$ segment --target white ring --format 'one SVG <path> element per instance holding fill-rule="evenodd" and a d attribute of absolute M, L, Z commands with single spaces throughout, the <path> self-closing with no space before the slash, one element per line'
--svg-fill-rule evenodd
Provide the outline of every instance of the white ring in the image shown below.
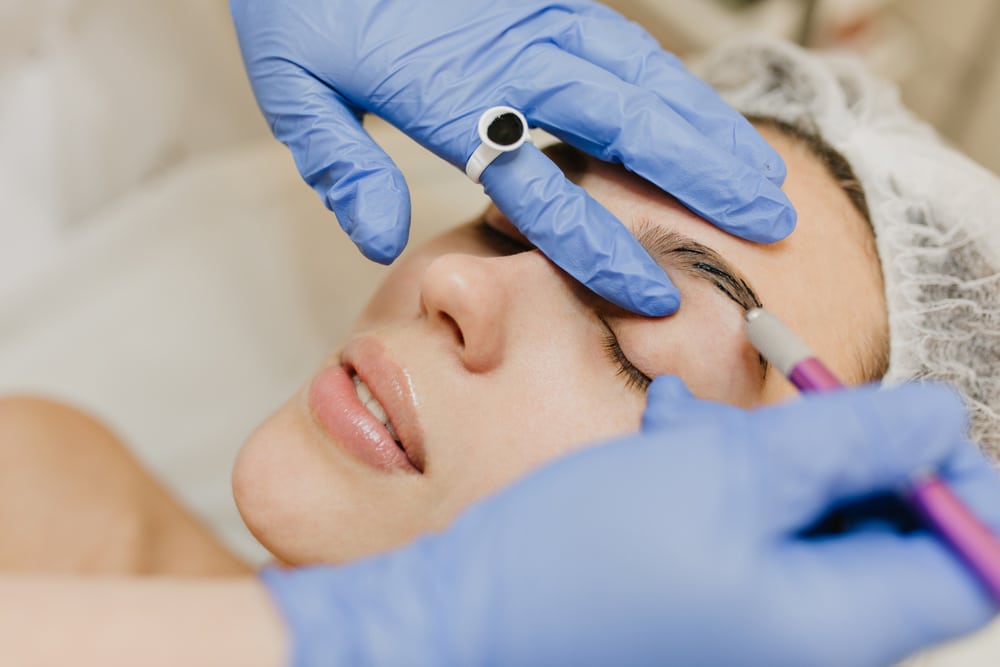
<path fill-rule="evenodd" d="M 489 109 L 480 116 L 477 130 L 481 142 L 467 162 L 465 169 L 467 175 L 473 182 L 478 184 L 483 171 L 499 156 L 504 153 L 515 151 L 525 143 L 531 143 L 531 136 L 527 121 L 521 112 L 511 107 L 505 106 L 497 106 Z M 499 137 L 491 138 L 489 133 L 494 122 L 507 115 L 513 115 L 520 123 L 521 130 L 520 135 L 508 140 Z"/>

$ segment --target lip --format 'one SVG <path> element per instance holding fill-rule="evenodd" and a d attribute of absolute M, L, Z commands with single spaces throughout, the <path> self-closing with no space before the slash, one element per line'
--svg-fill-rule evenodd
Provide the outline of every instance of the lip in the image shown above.
<path fill-rule="evenodd" d="M 341 353 L 340 362 L 325 369 L 317 375 L 310 386 L 308 402 L 315 419 L 340 445 L 358 460 L 382 471 L 401 470 L 417 473 L 424 472 L 423 431 L 417 416 L 415 395 L 409 373 L 392 361 L 381 342 L 371 336 L 351 340 Z M 382 405 L 402 445 L 402 451 L 382 423 L 363 406 L 355 390 L 352 374 L 356 374 L 368 386 L 376 400 Z"/>

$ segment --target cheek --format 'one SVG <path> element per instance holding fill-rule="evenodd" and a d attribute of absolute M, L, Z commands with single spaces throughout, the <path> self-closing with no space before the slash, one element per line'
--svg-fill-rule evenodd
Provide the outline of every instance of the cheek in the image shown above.
<path fill-rule="evenodd" d="M 372 472 L 350 460 L 331 443 L 317 435 L 313 426 L 294 399 L 253 432 L 240 452 L 234 466 L 232 485 L 237 506 L 247 526 L 258 541 L 280 560 L 293 565 L 343 562 L 393 547 L 415 537 L 417 531 L 402 499 L 415 497 L 415 489 L 398 484 L 397 479 Z M 379 511 L 387 505 L 400 511 Z M 379 503 L 369 502 L 378 497 Z"/>
<path fill-rule="evenodd" d="M 641 393 L 625 389 L 611 363 L 602 356 L 596 330 L 588 338 L 574 339 L 563 331 L 550 331 L 549 339 L 538 335 L 530 345 L 519 346 L 519 352 L 502 370 L 487 377 L 461 377 L 432 388 L 435 396 L 451 396 L 452 402 L 429 406 L 429 422 L 434 422 L 434 442 L 441 447 L 434 473 L 439 482 L 434 503 L 434 527 L 445 526 L 462 508 L 552 460 L 580 448 L 638 428 L 645 399 Z M 537 343 L 555 338 L 560 345 L 543 346 Z"/>

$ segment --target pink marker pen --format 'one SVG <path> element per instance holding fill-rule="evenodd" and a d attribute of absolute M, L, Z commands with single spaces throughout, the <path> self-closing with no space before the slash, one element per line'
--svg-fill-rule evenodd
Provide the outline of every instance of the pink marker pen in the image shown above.
<path fill-rule="evenodd" d="M 913 509 L 936 534 L 948 544 L 958 556 L 983 583 L 996 603 L 1000 606 L 1000 539 L 974 515 L 935 473 L 927 472 L 912 479 L 903 495 Z M 746 317 L 746 332 L 752 344 L 762 356 L 804 393 L 842 388 L 842 384 L 802 341 L 773 314 L 761 308 L 748 310 Z"/>

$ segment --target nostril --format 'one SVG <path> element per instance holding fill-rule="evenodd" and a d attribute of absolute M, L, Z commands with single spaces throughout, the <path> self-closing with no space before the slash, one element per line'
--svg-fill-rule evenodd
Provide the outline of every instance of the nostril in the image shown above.
<path fill-rule="evenodd" d="M 444 312 L 440 312 L 438 313 L 441 318 L 452 330 L 458 343 L 461 347 L 465 346 L 464 336 L 462 331 L 456 320 L 450 315 Z"/>

